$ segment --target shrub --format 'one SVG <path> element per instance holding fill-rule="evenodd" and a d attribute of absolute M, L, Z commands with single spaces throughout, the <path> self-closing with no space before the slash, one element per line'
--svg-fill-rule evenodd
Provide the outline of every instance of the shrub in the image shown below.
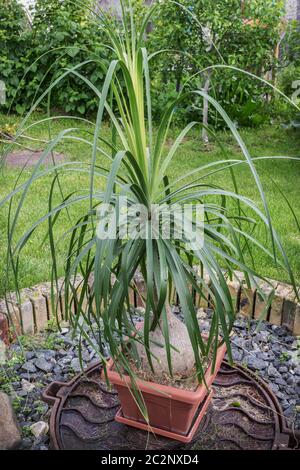
<path fill-rule="evenodd" d="M 35 6 L 32 34 L 35 56 L 40 58 L 33 70 L 31 68 L 32 79 L 36 83 L 43 81 L 42 89 L 47 89 L 50 83 L 56 80 L 66 69 L 70 69 L 84 61 L 88 62 L 80 72 L 90 77 L 95 86 L 100 89 L 103 82 L 103 73 L 99 65 L 99 61 L 107 56 L 107 52 L 102 45 L 102 35 L 98 25 L 94 21 L 94 17 L 90 15 L 89 7 L 92 6 L 90 0 L 79 3 L 67 0 L 63 3 L 59 0 L 44 1 L 38 0 Z M 67 113 L 73 113 L 83 115 L 95 111 L 97 106 L 97 100 L 88 87 L 73 74 L 65 78 L 53 91 L 51 98 L 52 105 Z"/>
<path fill-rule="evenodd" d="M 51 0 L 46 2 L 38 0 L 35 4 L 32 26 L 27 23 L 23 8 L 14 0 L 0 0 L 4 8 L 5 18 L 1 24 L 0 34 L 2 50 L 4 55 L 1 60 L 0 75 L 6 81 L 7 91 L 7 102 L 6 109 L 11 109 L 21 114 L 30 108 L 36 97 L 49 87 L 51 83 L 64 73 L 65 69 L 69 69 L 84 61 L 88 62 L 81 71 L 89 76 L 92 82 L 97 88 L 101 88 L 103 81 L 103 73 L 99 65 L 99 61 L 106 58 L 108 54 L 107 49 L 102 48 L 102 33 L 89 11 L 91 0 L 86 0 L 77 4 L 70 0 Z M 95 111 L 97 105 L 97 101 L 89 89 L 73 75 L 60 82 L 59 86 L 54 89 L 51 98 L 52 107 L 64 112 L 83 115 Z M 46 107 L 46 101 L 40 105 Z"/>
<path fill-rule="evenodd" d="M 292 99 L 294 94 L 294 100 L 298 99 L 295 93 L 300 88 L 299 83 L 300 85 L 300 63 L 298 66 L 292 63 L 285 68 L 284 68 L 278 76 L 278 86 L 280 90 L 284 93 L 290 98 Z"/>
<path fill-rule="evenodd" d="M 197 17 L 196 22 L 175 4 L 165 0 L 163 9 L 153 22 L 153 29 L 149 36 L 149 45 L 154 49 L 170 49 L 170 44 L 173 51 L 182 51 L 176 53 L 174 58 L 174 53 L 157 55 L 155 70 L 155 79 L 176 92 L 198 71 L 214 64 L 227 65 L 244 69 L 259 76 L 264 76 L 274 68 L 276 61 L 274 52 L 279 39 L 279 26 L 282 13 L 282 1 L 256 0 L 247 3 L 247 9 L 243 10 L 241 0 L 185 0 L 181 2 L 190 11 Z M 232 118 L 238 118 L 249 110 L 253 103 L 258 105 L 258 114 L 264 105 L 266 95 L 271 90 L 259 82 L 232 69 L 216 68 L 211 76 L 210 93 L 214 95 L 228 112 L 234 111 Z M 203 86 L 206 78 L 206 74 L 198 75 L 193 79 L 190 87 Z M 252 125 L 261 120 L 249 118 L 246 123 Z M 216 115 L 212 114 L 210 119 L 214 121 Z M 239 111 L 246 105 L 246 110 Z M 241 124 L 246 120 L 242 117 Z M 191 61 L 191 56 L 196 59 Z M 155 112 L 159 114 L 159 109 Z"/>
<path fill-rule="evenodd" d="M 4 109 L 8 109 L 12 103 L 18 87 L 21 91 L 22 101 L 26 101 L 26 89 L 24 81 L 22 81 L 23 74 L 28 64 L 28 59 L 30 47 L 30 41 L 28 29 L 28 22 L 24 11 L 21 5 L 15 0 L 0 0 L 0 8 L 1 12 L 0 23 L 0 80 L 5 81 L 7 103 L 3 105 Z M 17 109 L 18 103 L 14 104 Z"/>
<path fill-rule="evenodd" d="M 181 4 L 195 16 L 195 20 L 176 4 L 168 0 L 162 0 L 160 13 L 153 18 L 152 24 L 147 33 L 148 37 L 147 46 L 150 51 L 170 49 L 152 59 L 153 111 L 158 122 L 167 102 L 177 95 L 184 83 L 189 82 L 189 90 L 204 85 L 207 75 L 193 75 L 202 69 L 217 63 L 243 68 L 258 75 L 263 75 L 275 67 L 274 50 L 279 38 L 279 25 L 282 4 L 281 0 L 253 0 L 246 3 L 247 9 L 243 10 L 241 0 L 181 0 Z M 23 10 L 16 0 L 0 0 L 3 19 L 0 24 L 0 43 L 1 49 L 0 78 L 5 80 L 8 87 L 6 108 L 21 113 L 28 110 L 39 94 L 68 69 L 84 61 L 88 61 L 80 71 L 100 90 L 104 79 L 99 60 L 111 59 L 111 52 L 103 46 L 103 33 L 90 10 L 94 5 L 94 0 L 83 0 L 78 3 L 71 0 L 36 0 L 32 23 L 30 25 Z M 259 115 L 265 104 L 265 96 L 269 90 L 260 83 L 234 70 L 219 69 L 212 71 L 209 90 L 240 125 L 253 125 L 262 123 Z M 51 107 L 65 113 L 80 115 L 94 113 L 97 108 L 97 101 L 89 88 L 74 75 L 69 75 L 54 88 L 51 97 Z M 194 102 L 187 104 L 184 112 L 177 114 L 176 121 L 184 121 L 196 117 L 198 121 L 203 101 L 195 97 Z M 137 22 L 144 18 L 147 5 L 141 0 L 134 0 Z M 211 111 L 211 121 L 215 123 L 217 116 Z M 258 106 L 257 113 L 252 110 L 254 105 Z M 252 20 L 245 23 L 245 17 Z M 46 101 L 39 105 L 46 107 Z"/>
<path fill-rule="evenodd" d="M 300 65 L 290 64 L 282 70 L 278 77 L 277 84 L 279 89 L 287 96 L 299 105 L 300 99 Z M 290 128 L 300 127 L 294 123 L 299 123 L 300 119 L 299 112 L 297 113 L 293 107 L 279 98 L 277 98 L 275 102 L 274 110 L 281 120 L 285 127 Z"/>
<path fill-rule="evenodd" d="M 282 42 L 281 61 L 286 64 L 293 64 L 296 66 L 300 66 L 300 29 L 298 21 L 291 21 L 287 26 L 285 34 Z"/>

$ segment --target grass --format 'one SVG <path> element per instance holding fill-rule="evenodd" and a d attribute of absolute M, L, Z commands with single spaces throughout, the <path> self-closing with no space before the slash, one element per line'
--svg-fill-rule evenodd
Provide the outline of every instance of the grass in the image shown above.
<path fill-rule="evenodd" d="M 256 163 L 266 193 L 274 226 L 279 233 L 297 279 L 300 280 L 300 236 L 297 225 L 285 199 L 280 194 L 281 189 L 293 207 L 296 215 L 300 221 L 300 162 L 277 160 Z M 253 129 L 242 129 L 241 133 L 253 157 L 268 156 L 300 156 L 299 148 L 300 134 L 294 131 L 286 131 L 275 125 Z M 49 246 L 43 242 L 46 224 L 36 231 L 23 251 L 20 261 L 20 287 L 27 287 L 50 279 L 51 263 Z M 216 142 L 212 140 L 208 147 L 204 146 L 199 138 L 199 132 L 193 131 L 185 140 L 174 159 L 169 176 L 171 180 L 182 176 L 199 165 L 224 158 L 219 149 Z M 28 193 L 27 200 L 18 223 L 17 235 L 21 236 L 37 218 L 48 212 L 48 198 L 52 176 L 47 176 L 35 183 Z M 7 207 L 0 209 L 0 296 L 4 294 L 6 287 L 7 213 Z M 67 141 L 61 145 L 55 150 L 63 152 L 70 161 L 90 162 L 91 149 L 84 142 Z M 280 280 L 287 280 L 285 273 L 270 262 L 269 258 L 258 250 L 254 250 L 255 267 L 263 275 Z M 259 204 L 259 196 L 247 165 L 240 165 L 237 169 L 239 189 L 242 194 L 251 198 Z M 82 192 L 88 189 L 88 176 L 77 173 L 68 173 L 61 176 L 63 191 L 65 196 L 74 191 Z M 12 190 L 21 169 L 4 167 L 0 176 L 0 201 Z M 230 133 L 224 131 L 218 133 L 218 137 L 224 144 L 230 158 L 241 158 L 241 154 Z M 216 184 L 230 190 L 234 188 L 228 171 L 223 171 L 208 177 L 205 181 Z M 78 122 L 71 120 L 59 120 L 51 125 L 52 137 L 63 129 L 78 126 Z M 48 125 L 44 123 L 32 129 L 28 136 L 48 140 Z M 0 129 L 18 124 L 20 117 L 0 115 Z M 66 239 L 59 239 L 59 271 L 62 275 L 65 258 Z M 88 202 L 70 210 L 69 217 L 76 221 L 88 206 Z M 55 235 L 60 238 L 68 222 L 68 214 L 60 215 L 60 222 Z M 262 226 L 258 225 L 256 229 L 260 241 L 270 246 Z M 80 124 L 80 135 L 86 138 L 92 125 Z M 43 145 L 35 141 L 24 140 L 23 143 L 33 148 L 43 148 Z M 24 181 L 30 174 L 32 170 L 24 170 L 19 182 Z M 175 128 L 171 130 L 169 142 L 170 145 L 178 132 Z M 110 139 L 111 133 L 109 127 L 104 127 L 104 137 Z M 55 202 L 59 203 L 61 196 L 56 186 Z M 32 119 L 38 120 L 45 116 L 36 113 Z M 99 155 L 98 163 L 105 164 L 105 160 Z M 103 182 L 99 178 L 98 185 L 103 187 Z"/>
<path fill-rule="evenodd" d="M 10 394 L 13 392 L 12 382 L 18 381 L 18 375 L 14 368 L 15 364 L 24 364 L 25 360 L 24 356 L 20 354 L 15 354 L 7 360 L 4 365 L 0 363 L 0 391 L 5 393 Z M 20 403 L 20 397 L 14 397 L 13 403 L 14 409 L 17 409 Z"/>
<path fill-rule="evenodd" d="M 63 349 L 64 345 L 64 341 L 57 337 L 57 333 L 48 331 L 41 334 L 19 336 L 18 341 L 24 351 L 28 350 L 29 351 L 40 349 L 51 350 Z"/>

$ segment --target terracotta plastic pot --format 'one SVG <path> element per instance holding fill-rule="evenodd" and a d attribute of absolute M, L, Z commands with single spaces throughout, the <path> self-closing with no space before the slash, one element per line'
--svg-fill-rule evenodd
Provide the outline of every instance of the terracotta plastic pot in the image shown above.
<path fill-rule="evenodd" d="M 120 376 L 119 373 L 113 370 L 114 363 L 112 359 L 108 361 L 107 372 L 109 380 L 114 386 L 118 393 L 124 418 L 128 420 L 127 424 L 131 425 L 130 421 L 148 424 L 149 428 L 153 428 L 165 430 L 169 432 L 185 436 L 188 434 L 191 428 L 196 414 L 202 402 L 206 400 L 208 396 L 208 390 L 204 384 L 199 385 L 195 391 L 188 391 L 173 387 L 145 381 L 137 378 L 136 383 L 142 394 L 148 411 L 149 423 L 146 423 L 131 393 L 131 382 L 130 377 L 126 375 Z M 219 347 L 215 369 L 213 374 L 211 364 L 205 373 L 205 377 L 208 388 L 212 385 L 213 381 L 219 370 L 226 351 L 226 344 Z"/>

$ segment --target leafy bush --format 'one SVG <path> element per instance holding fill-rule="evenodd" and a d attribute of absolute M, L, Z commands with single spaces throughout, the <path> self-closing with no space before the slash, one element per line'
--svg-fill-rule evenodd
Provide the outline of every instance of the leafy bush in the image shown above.
<path fill-rule="evenodd" d="M 300 65 L 291 64 L 282 70 L 278 77 L 278 86 L 280 90 L 284 93 L 290 98 L 292 99 L 294 95 L 296 100 L 298 98 L 293 94 L 300 88 Z"/>
<path fill-rule="evenodd" d="M 300 29 L 298 21 L 291 21 L 287 26 L 285 34 L 283 39 L 282 44 L 281 60 L 287 64 L 293 64 L 296 66 L 300 66 Z"/>
<path fill-rule="evenodd" d="M 290 64 L 282 70 L 278 76 L 277 83 L 279 89 L 289 98 L 299 105 L 300 99 L 300 65 Z M 295 122 L 299 122 L 299 115 L 292 106 L 282 100 L 277 98 L 274 104 L 274 109 L 276 113 L 280 118 L 284 126 L 288 128 L 295 128 Z"/>
<path fill-rule="evenodd" d="M 90 77 L 94 85 L 100 89 L 103 82 L 103 73 L 99 65 L 99 61 L 107 56 L 107 52 L 102 45 L 102 35 L 88 9 L 91 4 L 91 0 L 86 0 L 84 4 L 66 0 L 63 4 L 60 0 L 43 1 L 45 0 L 38 0 L 35 6 L 35 11 L 32 34 L 34 45 L 35 55 L 40 58 L 31 72 L 35 83 L 43 82 L 43 89 L 47 88 L 51 82 L 55 81 L 66 69 L 70 69 L 84 61 L 88 62 L 80 72 Z M 53 91 L 51 99 L 54 106 L 68 113 L 77 113 L 83 115 L 96 110 L 97 100 L 88 87 L 73 74 L 67 76 Z M 49 70 L 49 63 L 52 69 Z"/>
<path fill-rule="evenodd" d="M 167 103 L 177 96 L 184 83 L 188 90 L 204 86 L 207 75 L 198 73 L 201 69 L 218 64 L 241 68 L 261 76 L 275 66 L 274 50 L 279 38 L 279 22 L 281 15 L 282 0 L 251 0 L 243 11 L 241 0 L 183 0 L 179 3 L 194 15 L 195 19 L 182 8 L 168 0 L 162 0 L 160 11 L 153 19 L 147 34 L 147 46 L 150 51 L 169 50 L 152 58 L 153 112 L 158 122 Z M 84 0 L 78 3 L 71 0 L 36 0 L 32 23 L 28 21 L 22 8 L 16 0 L 0 0 L 2 18 L 0 22 L 0 78 L 5 80 L 7 87 L 7 109 L 22 113 L 30 108 L 37 96 L 67 70 L 86 60 L 80 71 L 98 88 L 102 88 L 104 76 L 99 61 L 111 59 L 111 51 L 103 46 L 103 32 L 90 10 L 94 7 L 94 0 Z M 259 82 L 231 69 L 217 68 L 211 72 L 209 93 L 214 96 L 240 125 L 260 125 L 266 94 L 269 90 Z M 70 74 L 54 88 L 51 97 L 51 107 L 62 112 L 83 115 L 96 112 L 97 100 L 91 90 L 74 75 Z M 176 113 L 176 121 L 183 121 L 201 117 L 202 99 L 195 97 L 193 103 L 183 103 Z M 147 7 L 142 0 L 133 0 L 137 22 L 143 20 Z M 214 124 L 218 116 L 211 109 L 210 119 Z M 255 105 L 259 106 L 257 112 L 252 110 Z M 47 99 L 39 105 L 45 107 Z"/>
<path fill-rule="evenodd" d="M 22 101 L 26 101 L 26 91 L 25 84 L 22 80 L 24 72 L 29 63 L 28 59 L 30 48 L 30 42 L 28 30 L 28 25 L 25 13 L 21 5 L 15 0 L 0 0 L 0 8 L 1 12 L 0 23 L 0 80 L 4 80 L 6 87 L 6 93 L 7 103 L 5 107 L 7 110 L 12 102 L 18 88 L 22 89 Z"/>
<path fill-rule="evenodd" d="M 174 3 L 164 0 L 164 7 L 153 21 L 153 29 L 149 36 L 150 45 L 153 49 L 170 50 L 171 46 L 172 51 L 157 56 L 154 75 L 157 82 L 161 82 L 164 88 L 178 92 L 194 74 L 207 67 L 217 64 L 240 68 L 259 76 L 264 76 L 275 67 L 276 61 L 274 52 L 279 39 L 279 26 L 282 13 L 282 2 L 269 0 L 255 0 L 247 2 L 245 11 L 240 0 L 186 0 L 179 2 L 195 15 L 195 21 Z M 260 82 L 244 75 L 233 69 L 226 69 L 222 67 L 213 69 L 211 77 L 210 94 L 213 94 L 228 112 L 234 111 L 232 118 L 241 118 L 240 124 L 253 125 L 262 121 L 258 117 L 246 119 L 240 115 L 249 112 L 253 104 L 258 104 L 258 114 L 265 103 L 265 96 L 271 90 Z M 191 82 L 191 88 L 203 86 L 206 79 L 206 74 L 198 74 Z M 161 103 L 161 110 L 157 109 L 156 114 L 163 110 L 164 102 L 157 98 L 157 104 Z M 215 120 L 214 112 L 210 119 Z M 246 109 L 242 110 L 245 105 Z"/>
<path fill-rule="evenodd" d="M 268 121 L 270 121 L 270 115 L 267 108 L 266 108 L 265 104 L 251 100 L 241 105 L 237 104 L 227 105 L 227 111 L 228 113 L 238 126 L 252 127 L 256 127 L 264 124 Z"/>
<path fill-rule="evenodd" d="M 0 76 L 6 81 L 8 101 L 6 107 L 21 113 L 28 110 L 38 95 L 48 88 L 48 86 L 64 73 L 66 69 L 71 69 L 81 62 L 87 61 L 81 72 L 88 75 L 95 86 L 101 88 L 103 81 L 103 73 L 99 64 L 99 60 L 107 58 L 108 52 L 102 45 L 102 33 L 89 11 L 91 4 L 90 0 L 76 4 L 72 1 L 51 0 L 46 2 L 39 0 L 35 3 L 35 10 L 31 27 L 26 23 L 23 8 L 14 0 L 0 0 L 1 6 L 4 5 L 5 19 L 1 24 L 0 38 L 4 38 L 1 42 L 1 49 L 4 54 L 1 61 Z M 54 90 L 51 96 L 51 106 L 67 113 L 86 114 L 95 111 L 97 104 L 94 94 L 74 75 L 69 75 Z M 46 107 L 47 101 L 43 101 L 40 105 Z M 25 25 L 20 31 L 20 24 Z"/>

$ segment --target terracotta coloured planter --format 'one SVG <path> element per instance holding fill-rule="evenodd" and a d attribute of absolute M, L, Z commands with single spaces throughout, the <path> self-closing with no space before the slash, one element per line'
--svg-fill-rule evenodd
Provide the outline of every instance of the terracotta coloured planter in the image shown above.
<path fill-rule="evenodd" d="M 193 426 L 193 422 L 200 406 L 205 400 L 205 408 L 207 408 L 212 395 L 208 395 L 208 391 L 204 384 L 199 385 L 195 391 L 188 391 L 173 387 L 145 381 L 140 379 L 136 379 L 136 383 L 142 393 L 147 409 L 150 423 L 146 423 L 136 404 L 134 399 L 130 391 L 131 385 L 130 377 L 126 375 L 120 376 L 119 373 L 113 370 L 114 361 L 109 359 L 107 370 L 108 378 L 118 392 L 122 410 L 122 421 L 129 425 L 134 425 L 135 422 L 148 426 L 148 429 L 155 428 L 155 432 L 159 434 L 158 430 L 166 431 L 175 435 L 184 436 L 190 435 L 190 431 Z M 212 385 L 213 381 L 219 370 L 226 351 L 226 346 L 224 343 L 218 350 L 215 369 L 213 374 L 211 364 L 208 368 L 205 374 L 206 382 L 209 389 Z M 200 422 L 197 416 L 198 426 Z M 201 417 L 205 414 L 200 412 Z"/>

